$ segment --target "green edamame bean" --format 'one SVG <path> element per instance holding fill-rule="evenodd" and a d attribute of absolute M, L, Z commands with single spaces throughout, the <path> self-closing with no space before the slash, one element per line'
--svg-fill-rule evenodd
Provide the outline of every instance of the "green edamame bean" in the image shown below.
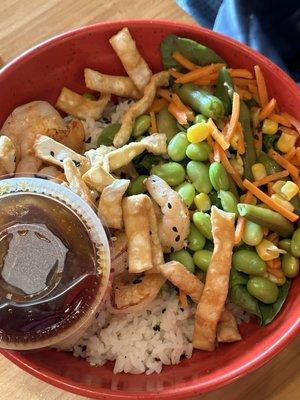
<path fill-rule="evenodd" d="M 196 227 L 192 222 L 190 225 L 190 232 L 188 236 L 188 248 L 193 251 L 195 251 L 202 250 L 205 245 L 206 240 L 205 238 Z"/>
<path fill-rule="evenodd" d="M 158 132 L 166 134 L 168 142 L 175 134 L 177 134 L 180 130 L 177 125 L 176 119 L 170 114 L 166 106 L 157 114 L 157 122 Z"/>
<path fill-rule="evenodd" d="M 251 277 L 248 282 L 247 285 L 247 289 L 249 293 L 257 299 L 266 304 L 270 304 L 275 303 L 278 297 L 279 293 L 279 292 L 278 288 L 275 283 L 272 282 L 268 279 L 264 277 L 256 276 L 258 277 Z"/>
<path fill-rule="evenodd" d="M 202 141 L 204 142 L 196 143 L 192 143 L 187 146 L 186 151 L 186 156 L 192 160 L 195 161 L 206 161 L 209 159 L 209 155 L 212 151 L 209 145 L 206 141 Z"/>
<path fill-rule="evenodd" d="M 193 255 L 193 258 L 195 265 L 203 271 L 205 272 L 207 271 L 210 264 L 211 258 L 213 253 L 212 251 L 203 249 L 203 250 L 196 251 Z"/>
<path fill-rule="evenodd" d="M 194 121 L 194 125 L 195 124 L 202 122 L 207 122 L 207 118 L 201 114 L 197 114 L 195 117 L 193 123 Z"/>
<path fill-rule="evenodd" d="M 97 141 L 97 146 L 104 145 L 109 146 L 113 144 L 113 140 L 116 134 L 119 130 L 121 126 L 121 124 L 119 123 L 114 123 L 110 124 L 103 129 Z"/>
<path fill-rule="evenodd" d="M 184 265 L 185 267 L 189 272 L 194 273 L 195 269 L 195 267 L 193 259 L 191 255 L 188 251 L 184 250 L 179 250 L 179 251 L 171 253 L 170 256 L 170 260 L 175 261 L 177 261 Z"/>
<path fill-rule="evenodd" d="M 177 189 L 174 189 L 178 192 L 185 204 L 189 207 L 191 206 L 194 200 L 195 194 L 195 189 L 193 185 L 191 183 L 187 182 L 183 182 L 182 184 L 175 188 Z"/>
<path fill-rule="evenodd" d="M 264 275 L 266 271 L 266 264 L 258 255 L 255 251 L 244 249 L 236 251 L 233 255 L 232 260 L 232 264 L 238 271 L 243 272 L 250 275 Z"/>
<path fill-rule="evenodd" d="M 251 221 L 247 220 L 245 226 L 242 238 L 243 240 L 247 245 L 254 246 L 258 245 L 262 240 L 263 238 L 263 230 L 261 226 Z"/>
<path fill-rule="evenodd" d="M 299 271 L 299 259 L 288 253 L 286 254 L 284 254 L 282 260 L 282 270 L 285 276 L 289 278 L 294 278 L 298 275 Z"/>
<path fill-rule="evenodd" d="M 300 256 L 300 228 L 297 228 L 293 234 L 291 242 L 291 252 L 293 256 L 299 258 Z"/>
<path fill-rule="evenodd" d="M 233 213 L 237 216 L 238 213 L 237 208 L 238 201 L 234 194 L 229 191 L 221 190 L 219 192 L 219 199 L 220 197 L 222 207 L 224 211 Z"/>
<path fill-rule="evenodd" d="M 279 241 L 278 246 L 279 248 L 284 250 L 288 252 L 291 252 L 291 239 L 283 239 Z"/>
<path fill-rule="evenodd" d="M 147 189 L 143 183 L 143 181 L 149 176 L 145 175 L 141 175 L 136 178 L 132 180 L 131 180 L 130 184 L 128 188 L 128 194 L 131 195 L 135 195 L 143 193 L 145 193 Z"/>
<path fill-rule="evenodd" d="M 137 117 L 134 123 L 132 134 L 135 138 L 137 138 L 143 135 L 149 128 L 151 123 L 151 119 L 149 115 L 142 115 L 138 117 Z"/>
<path fill-rule="evenodd" d="M 211 191 L 212 187 L 209 177 L 209 170 L 208 166 L 201 162 L 197 161 L 191 161 L 187 164 L 186 171 L 187 169 L 187 174 L 189 178 L 195 187 L 198 192 L 206 193 L 207 194 Z"/>
<path fill-rule="evenodd" d="M 209 178 L 211 183 L 215 190 L 219 191 L 220 190 L 228 190 L 229 188 L 229 181 L 227 173 L 225 169 L 221 163 L 217 162 L 214 162 L 210 165 L 209 170 Z"/>
<path fill-rule="evenodd" d="M 200 211 L 198 211 L 193 214 L 193 221 L 196 227 L 204 237 L 210 240 L 212 240 L 212 227 L 211 222 L 210 215 Z"/>
<path fill-rule="evenodd" d="M 184 181 L 185 177 L 185 171 L 182 165 L 178 163 L 174 162 L 170 162 L 168 163 L 157 165 L 152 167 L 151 171 L 151 175 L 156 175 L 163 179 L 164 180 L 171 186 L 175 186 L 179 185 Z"/>
<path fill-rule="evenodd" d="M 189 144 L 189 142 L 185 133 L 181 132 L 180 132 L 174 136 L 170 141 L 167 148 L 168 154 L 171 160 L 176 161 L 181 161 L 185 158 L 186 154 L 186 150 Z"/>

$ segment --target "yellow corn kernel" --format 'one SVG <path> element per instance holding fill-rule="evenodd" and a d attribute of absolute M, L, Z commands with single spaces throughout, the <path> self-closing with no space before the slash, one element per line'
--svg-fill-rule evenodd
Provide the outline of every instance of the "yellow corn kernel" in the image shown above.
<path fill-rule="evenodd" d="M 286 181 L 288 182 L 284 182 L 284 184 L 281 188 L 281 193 L 287 200 L 291 200 L 294 196 L 298 194 L 299 190 L 299 189 L 298 185 L 291 181 Z"/>
<path fill-rule="evenodd" d="M 272 135 L 276 133 L 278 129 L 278 123 L 275 121 L 269 119 L 265 119 L 263 123 L 262 130 L 262 131 L 264 134 L 268 134 Z"/>
<path fill-rule="evenodd" d="M 206 139 L 210 134 L 212 130 L 212 127 L 208 124 L 204 122 L 200 122 L 200 123 L 195 124 L 188 128 L 187 131 L 187 137 L 190 143 L 199 143 Z"/>
<path fill-rule="evenodd" d="M 285 131 L 283 131 L 277 143 L 277 146 L 280 151 L 284 153 L 286 153 L 290 151 L 294 146 L 296 142 L 297 138 L 297 136 L 296 135 L 292 135 L 288 133 Z"/>
<path fill-rule="evenodd" d="M 284 250 L 280 249 L 276 246 L 270 241 L 266 239 L 264 239 L 256 246 L 256 250 L 258 254 L 262 260 L 267 261 L 272 260 L 278 258 L 280 253 L 284 254 L 287 252 Z"/>
<path fill-rule="evenodd" d="M 287 182 L 285 181 L 280 180 L 276 181 L 272 186 L 272 189 L 275 193 L 280 194 L 281 194 L 281 190 L 284 185 Z"/>
<path fill-rule="evenodd" d="M 251 200 L 250 204 L 255 205 L 257 204 L 257 198 L 253 196 Z M 244 203 L 244 200 L 246 196 L 246 194 L 244 194 L 240 196 L 240 203 Z"/>
<path fill-rule="evenodd" d="M 276 194 L 278 193 L 271 195 L 271 199 L 282 206 L 288 210 L 292 212 L 294 211 L 294 206 L 288 201 L 281 196 L 281 194 Z"/>
<path fill-rule="evenodd" d="M 210 210 L 211 206 L 211 201 L 209 197 L 206 193 L 200 193 L 196 195 L 194 199 L 194 202 L 198 210 L 204 212 Z"/>
<path fill-rule="evenodd" d="M 257 164 L 253 164 L 251 168 L 255 181 L 257 181 L 267 176 L 267 173 L 265 167 L 262 163 L 255 163 Z"/>
<path fill-rule="evenodd" d="M 238 173 L 238 174 L 242 176 L 244 173 L 244 169 L 243 165 L 242 165 L 238 162 L 236 158 L 232 158 L 228 161 L 230 161 L 230 163 L 235 169 Z"/>

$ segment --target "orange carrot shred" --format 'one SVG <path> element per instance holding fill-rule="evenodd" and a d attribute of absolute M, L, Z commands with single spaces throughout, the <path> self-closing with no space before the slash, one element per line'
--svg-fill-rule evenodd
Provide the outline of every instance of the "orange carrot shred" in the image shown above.
<path fill-rule="evenodd" d="M 172 68 L 170 69 L 169 70 L 169 71 L 172 77 L 173 76 L 174 78 L 178 78 L 184 75 L 184 74 Z"/>
<path fill-rule="evenodd" d="M 296 167 L 287 160 L 282 156 L 274 150 L 270 149 L 268 153 L 268 155 L 276 161 L 280 166 L 290 172 L 288 173 L 295 178 L 298 178 L 299 174 L 299 168 Z"/>
<path fill-rule="evenodd" d="M 155 114 L 154 112 L 150 112 L 151 124 L 151 132 L 154 133 L 158 132 L 156 120 Z"/>
<path fill-rule="evenodd" d="M 284 278 L 284 275 L 280 267 L 278 270 L 277 268 L 273 267 L 270 271 L 267 272 L 269 272 L 276 277 L 280 279 Z M 273 265 L 274 266 L 274 262 Z M 281 265 L 280 266 L 281 268 Z"/>
<path fill-rule="evenodd" d="M 239 86 L 245 86 L 252 85 L 256 85 L 256 80 L 243 78 L 233 78 L 234 85 L 235 84 Z"/>
<path fill-rule="evenodd" d="M 260 112 L 259 116 L 259 120 L 262 121 L 270 115 L 274 110 L 276 103 L 276 101 L 273 97 L 268 103 L 267 105 L 263 107 L 263 108 Z"/>
<path fill-rule="evenodd" d="M 286 160 L 291 161 L 295 155 L 296 153 L 296 149 L 294 146 L 289 152 L 282 156 L 286 159 Z M 292 161 L 291 163 L 294 165 L 294 164 Z"/>
<path fill-rule="evenodd" d="M 244 189 L 242 180 L 240 176 L 236 170 L 230 163 L 227 157 L 225 152 L 219 144 L 217 142 L 217 145 L 219 149 L 221 161 L 222 164 L 226 170 L 232 177 L 238 186 L 242 189 Z"/>
<path fill-rule="evenodd" d="M 148 112 L 152 112 L 157 113 L 163 109 L 168 103 L 164 98 L 160 98 L 162 99 L 155 99 L 148 110 Z"/>
<path fill-rule="evenodd" d="M 226 136 L 227 141 L 230 142 L 233 136 L 235 130 L 237 126 L 238 120 L 239 122 L 240 108 L 240 97 L 238 93 L 234 92 L 233 94 L 232 111 L 228 128 Z"/>
<path fill-rule="evenodd" d="M 200 67 L 189 72 L 185 74 L 184 74 L 178 78 L 177 77 L 176 83 L 186 83 L 193 82 L 198 79 L 205 77 L 206 77 L 212 73 L 214 72 L 213 64 L 202 67 Z"/>
<path fill-rule="evenodd" d="M 267 191 L 269 196 L 271 196 L 274 192 L 273 188 L 272 187 L 272 183 L 270 182 L 268 183 L 267 184 Z"/>
<path fill-rule="evenodd" d="M 238 86 L 235 86 L 235 91 L 238 93 L 242 100 L 250 100 L 252 97 L 252 93 L 246 89 L 242 88 Z"/>
<path fill-rule="evenodd" d="M 168 89 L 164 89 L 160 88 L 157 91 L 157 95 L 158 95 L 166 100 L 170 102 L 172 101 L 172 94 Z"/>
<path fill-rule="evenodd" d="M 275 114 L 277 113 L 272 113 L 267 117 L 270 119 L 280 124 L 281 125 L 285 126 L 290 128 L 292 125 L 287 118 L 286 119 L 283 115 Z"/>
<path fill-rule="evenodd" d="M 293 222 L 294 222 L 299 219 L 299 216 L 284 208 L 284 207 L 277 203 L 252 183 L 246 179 L 243 182 L 244 187 L 253 193 L 253 195 L 275 211 L 276 211 L 286 218 Z"/>
<path fill-rule="evenodd" d="M 183 104 L 181 100 L 178 95 L 173 93 L 172 96 L 172 100 L 177 107 L 186 113 L 187 117 L 188 120 L 193 121 L 194 119 L 194 115 L 193 111 Z"/>
<path fill-rule="evenodd" d="M 191 71 L 199 67 L 184 57 L 180 52 L 176 51 L 171 56 L 180 64 L 187 69 Z"/>
<path fill-rule="evenodd" d="M 229 69 L 229 72 L 230 76 L 234 78 L 235 77 L 240 78 L 253 79 L 253 75 L 252 74 L 249 70 L 245 69 Z"/>
<path fill-rule="evenodd" d="M 254 185 L 258 187 L 269 183 L 275 181 L 279 180 L 279 179 L 287 177 L 289 174 L 290 173 L 286 170 L 284 170 L 267 176 L 257 181 L 253 182 Z"/>
<path fill-rule="evenodd" d="M 244 217 L 239 216 L 237 222 L 235 232 L 235 244 L 237 244 L 241 241 L 243 234 L 246 222 L 246 218 Z M 251 192 L 248 191 L 245 196 L 244 201 L 244 203 L 249 204 L 252 200 L 253 196 Z"/>
<path fill-rule="evenodd" d="M 213 145 L 213 160 L 217 162 L 220 162 L 221 160 L 220 152 L 219 150 L 219 146 L 216 145 L 216 142 L 214 142 Z"/>
<path fill-rule="evenodd" d="M 299 121 L 295 118 L 289 114 L 285 112 L 283 112 L 282 115 L 284 117 L 295 127 L 299 134 L 300 134 L 300 121 Z"/>
<path fill-rule="evenodd" d="M 263 139 L 262 135 L 263 137 L 262 131 L 258 131 L 260 132 L 256 132 L 255 135 L 258 138 L 255 138 L 254 143 L 255 148 L 257 152 L 258 155 L 262 150 Z"/>
<path fill-rule="evenodd" d="M 259 97 L 261 105 L 264 107 L 268 104 L 268 96 L 267 89 L 264 77 L 260 68 L 258 65 L 255 65 L 254 68 L 257 84 Z"/>
<path fill-rule="evenodd" d="M 176 119 L 179 123 L 179 124 L 183 125 L 187 124 L 188 121 L 186 112 L 184 111 L 180 108 L 173 102 L 171 102 L 170 104 L 169 102 L 168 110 Z"/>

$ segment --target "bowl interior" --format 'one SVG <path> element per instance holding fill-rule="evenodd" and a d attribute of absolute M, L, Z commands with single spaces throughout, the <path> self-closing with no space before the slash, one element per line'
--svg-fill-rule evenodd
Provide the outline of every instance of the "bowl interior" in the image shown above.
<path fill-rule="evenodd" d="M 0 74 L 0 127 L 12 109 L 17 106 L 33 100 L 46 100 L 54 104 L 62 86 L 81 92 L 85 90 L 83 75 L 83 68 L 88 67 L 110 74 L 126 74 L 110 46 L 108 40 L 111 36 L 124 26 L 128 26 L 141 52 L 154 71 L 159 71 L 161 67 L 159 44 L 167 34 L 174 33 L 195 39 L 213 48 L 233 67 L 253 67 L 256 63 L 261 66 L 265 76 L 270 95 L 275 97 L 282 108 L 300 119 L 300 95 L 296 85 L 276 66 L 260 55 L 228 38 L 201 28 L 164 21 L 120 21 L 111 23 L 96 25 L 63 35 L 36 48 L 7 67 Z M 293 283 L 288 301 L 277 319 L 270 326 L 259 328 L 255 319 L 246 325 L 241 325 L 242 341 L 234 344 L 223 344 L 213 353 L 195 351 L 191 360 L 183 360 L 178 366 L 164 367 L 161 375 L 113 375 L 111 362 L 102 367 L 93 367 L 84 361 L 76 358 L 67 353 L 51 350 L 29 353 L 2 353 L 23 368 L 48 382 L 83 395 L 99 398 L 103 396 L 111 398 L 178 398 L 184 396 L 191 396 L 217 387 L 232 379 L 257 367 L 279 351 L 295 334 L 299 317 L 300 298 L 296 296 L 300 289 L 300 279 Z"/>

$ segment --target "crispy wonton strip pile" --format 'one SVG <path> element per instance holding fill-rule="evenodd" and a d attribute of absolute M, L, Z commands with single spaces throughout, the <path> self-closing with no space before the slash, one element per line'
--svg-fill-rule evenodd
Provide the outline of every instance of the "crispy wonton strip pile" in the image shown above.
<path fill-rule="evenodd" d="M 64 165 L 63 163 L 66 158 L 70 158 L 74 163 L 82 175 L 90 168 L 90 164 L 87 158 L 77 153 L 69 148 L 47 136 L 41 135 L 37 135 L 34 145 L 34 149 L 36 156 L 42 160 L 58 166 L 64 169 Z"/>
<path fill-rule="evenodd" d="M 165 154 L 167 150 L 166 143 L 166 135 L 157 133 L 150 136 L 146 137 L 139 142 L 132 142 L 118 149 L 112 151 L 105 155 L 103 161 L 103 168 L 109 172 L 114 171 L 128 164 L 138 155 L 142 153 L 146 150 L 151 153 L 159 155 L 161 154 Z"/>
<path fill-rule="evenodd" d="M 101 93 L 110 94 L 123 97 L 127 97 L 137 99 L 141 98 L 141 93 L 137 89 L 130 78 L 126 76 L 116 76 L 103 74 L 97 71 L 87 68 L 84 70 L 85 80 L 85 84 L 89 89 L 97 91 Z"/>
<path fill-rule="evenodd" d="M 234 244 L 234 214 L 224 212 L 213 206 L 211 210 L 212 229 L 214 244 L 214 249 L 210 265 L 207 272 L 204 290 L 197 308 L 195 319 L 195 325 L 193 339 L 193 344 L 194 348 L 210 351 L 214 351 L 217 328 L 217 325 L 220 319 L 225 303 L 228 292 L 230 270 L 231 266 L 232 252 Z"/>
<path fill-rule="evenodd" d="M 220 320 L 217 327 L 217 338 L 218 342 L 233 342 L 238 341 L 242 339 L 238 329 L 236 321 L 233 315 L 229 310 L 225 308 L 222 313 L 221 316 Z"/>
<path fill-rule="evenodd" d="M 124 179 L 117 179 L 111 184 L 103 189 L 100 199 L 98 209 L 98 215 L 103 219 L 106 226 L 110 228 L 119 229 L 123 229 L 122 204 L 122 200 L 125 193 L 129 185 L 130 180 Z"/>
<path fill-rule="evenodd" d="M 9 137 L 5 136 L 1 136 L 0 139 L 0 174 L 3 175 L 8 173 L 12 173 L 15 171 L 16 163 L 15 161 L 16 157 L 16 152 L 15 147 L 12 141 Z"/>
<path fill-rule="evenodd" d="M 38 174 L 41 175 L 45 175 L 54 179 L 62 180 L 65 181 L 66 179 L 64 173 L 56 167 L 54 166 L 47 166 L 49 167 L 45 167 L 38 171 Z"/>
<path fill-rule="evenodd" d="M 83 180 L 89 187 L 94 189 L 98 191 L 98 192 L 102 192 L 106 186 L 107 187 L 115 181 L 115 177 L 113 176 L 103 168 L 101 164 L 97 164 L 91 168 L 82 176 Z"/>
<path fill-rule="evenodd" d="M 57 100 L 56 107 L 65 112 L 78 118 L 83 119 L 91 118 L 96 120 L 100 118 L 105 107 L 110 99 L 110 95 L 106 94 L 100 97 L 97 101 L 91 100 L 65 87 L 64 87 L 61 92 Z"/>
<path fill-rule="evenodd" d="M 137 88 L 141 91 L 143 90 L 150 80 L 152 73 L 148 65 L 139 52 L 136 46 L 136 44 L 129 31 L 127 27 L 125 27 L 115 35 L 110 38 L 109 41 L 114 50 L 120 59 L 128 75 L 134 83 Z"/>
<path fill-rule="evenodd" d="M 91 149 L 85 152 L 84 154 L 89 160 L 92 167 L 99 165 L 99 164 L 102 165 L 103 163 L 104 156 L 115 149 L 113 146 L 109 146 L 101 145 L 95 149 Z"/>
<path fill-rule="evenodd" d="M 83 181 L 80 173 L 78 169 L 70 158 L 66 158 L 63 162 L 63 164 L 65 176 L 69 184 L 69 188 L 78 195 L 89 204 L 93 204 L 93 198 L 91 192 L 84 182 Z"/>
<path fill-rule="evenodd" d="M 143 97 L 138 101 L 132 105 L 124 115 L 122 119 L 122 124 L 114 139 L 114 146 L 119 147 L 123 146 L 129 140 L 132 130 L 135 118 L 146 112 L 154 100 L 157 88 L 168 85 L 169 75 L 169 71 L 162 71 L 152 76 L 150 81 L 145 88 Z"/>

